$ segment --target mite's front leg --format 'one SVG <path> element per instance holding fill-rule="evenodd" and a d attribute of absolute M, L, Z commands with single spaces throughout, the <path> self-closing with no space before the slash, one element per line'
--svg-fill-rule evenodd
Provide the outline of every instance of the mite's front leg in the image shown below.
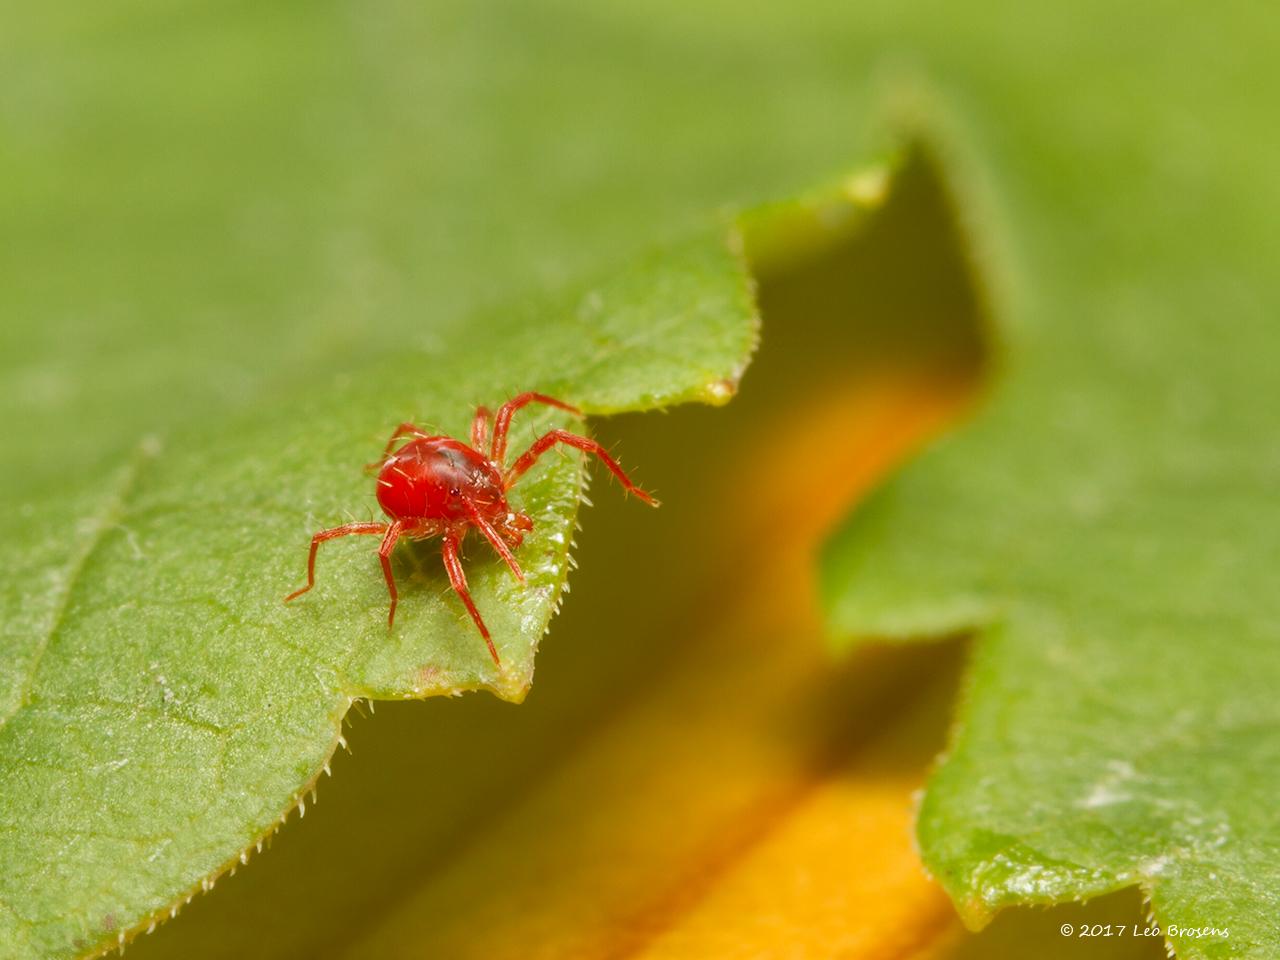
<path fill-rule="evenodd" d="M 481 634 L 496 665 L 501 665 L 499 656 L 486 626 L 470 595 L 466 578 L 458 556 L 459 541 L 455 534 L 449 533 L 443 537 L 442 556 L 452 587 L 464 604 Z"/>
<path fill-rule="evenodd" d="M 562 444 L 576 448 L 599 458 L 620 482 L 628 493 L 633 494 L 651 506 L 658 506 L 658 501 L 645 491 L 634 484 L 620 466 L 597 441 L 560 429 L 555 429 L 536 440 L 525 453 L 515 460 L 505 477 L 505 488 L 510 489 L 525 472 L 532 467 L 539 457 L 558 444 Z"/>

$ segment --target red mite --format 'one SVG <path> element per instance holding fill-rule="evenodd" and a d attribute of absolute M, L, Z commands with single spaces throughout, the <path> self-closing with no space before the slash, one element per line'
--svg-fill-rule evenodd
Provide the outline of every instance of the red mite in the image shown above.
<path fill-rule="evenodd" d="M 542 403 L 581 416 L 579 409 L 544 394 L 525 392 L 501 406 L 494 417 L 483 405 L 477 409 L 471 428 L 471 446 L 448 436 L 431 436 L 410 423 L 402 423 L 393 433 L 380 460 L 369 467 L 378 470 L 377 499 L 391 523 L 355 522 L 320 531 L 313 536 L 308 561 L 308 584 L 285 598 L 287 603 L 314 587 L 316 553 L 321 542 L 349 535 L 381 535 L 379 557 L 391 599 L 388 626 L 393 625 L 398 596 L 389 558 L 399 538 L 421 539 L 441 536 L 443 561 L 452 586 L 480 631 L 496 665 L 501 663 L 487 628 L 470 595 L 459 557 L 459 545 L 470 527 L 477 528 L 507 564 L 518 581 L 525 579 L 513 553 L 533 526 L 530 516 L 512 511 L 506 495 L 524 473 L 549 449 L 561 443 L 597 456 L 629 492 L 654 507 L 658 503 L 652 496 L 634 485 L 615 460 L 594 440 L 557 428 L 540 437 L 507 467 L 505 463 L 508 431 L 514 414 L 529 403 Z M 397 441 L 406 435 L 414 438 L 392 453 Z M 492 440 L 487 440 L 491 417 L 493 421 Z"/>

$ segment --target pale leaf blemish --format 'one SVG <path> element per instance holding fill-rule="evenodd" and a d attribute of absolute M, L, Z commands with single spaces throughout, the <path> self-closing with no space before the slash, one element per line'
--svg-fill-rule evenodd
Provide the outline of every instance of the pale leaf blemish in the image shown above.
<path fill-rule="evenodd" d="M 1108 773 L 1092 785 L 1078 804 L 1083 809 L 1097 809 L 1133 800 L 1132 792 L 1124 786 L 1138 780 L 1136 770 L 1130 762 L 1122 759 L 1112 759 L 1107 762 Z"/>
<path fill-rule="evenodd" d="M 1142 875 L 1148 877 L 1153 877 L 1161 875 L 1169 866 L 1171 862 L 1169 856 L 1159 856 L 1144 862 L 1139 868 Z"/>
<path fill-rule="evenodd" d="M 1094 785 L 1079 805 L 1084 808 L 1093 809 L 1130 801 L 1133 797 L 1129 793 L 1118 790 L 1113 783 L 1100 782 Z"/>

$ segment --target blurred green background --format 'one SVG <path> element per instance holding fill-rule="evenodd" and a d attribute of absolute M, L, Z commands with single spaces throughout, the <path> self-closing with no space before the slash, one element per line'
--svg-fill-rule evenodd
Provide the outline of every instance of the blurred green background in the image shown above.
<path fill-rule="evenodd" d="M 66 444 L 86 470 L 149 431 L 194 430 L 229 410 L 274 403 L 358 369 L 365 358 L 424 344 L 480 307 L 571 278 L 699 223 L 717 206 L 786 192 L 859 156 L 865 62 L 838 86 L 802 50 L 768 44 L 768 25 L 683 22 L 683 13 L 584 5 L 117 4 L 12 9 L 1 42 L 5 233 L 3 311 L 5 458 L 13 482 L 34 482 L 63 469 L 53 451 Z"/>

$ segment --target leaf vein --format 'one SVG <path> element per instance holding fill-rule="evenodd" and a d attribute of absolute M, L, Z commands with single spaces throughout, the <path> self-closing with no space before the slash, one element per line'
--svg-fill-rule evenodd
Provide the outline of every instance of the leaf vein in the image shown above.
<path fill-rule="evenodd" d="M 121 471 L 118 480 L 105 499 L 103 507 L 92 520 L 80 550 L 72 556 L 65 569 L 67 574 L 61 587 L 61 594 L 55 602 L 48 627 L 41 635 L 28 663 L 20 692 L 13 700 L 7 711 L 0 719 L 0 729 L 4 728 L 12 718 L 29 705 L 35 677 L 42 660 L 65 617 L 73 591 L 79 585 L 82 573 L 91 556 L 101 544 L 106 533 L 117 524 L 123 512 L 124 504 L 135 489 L 144 464 L 155 456 L 155 441 L 148 437 L 139 442 L 131 459 Z"/>

